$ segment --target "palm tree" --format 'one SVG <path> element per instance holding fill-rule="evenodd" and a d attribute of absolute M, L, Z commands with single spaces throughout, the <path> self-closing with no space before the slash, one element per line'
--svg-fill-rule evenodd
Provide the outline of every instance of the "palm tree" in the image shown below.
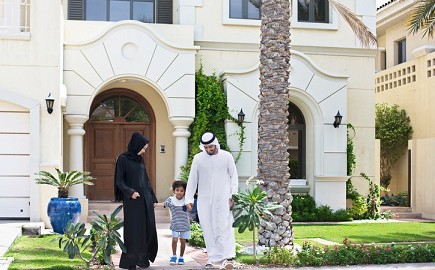
<path fill-rule="evenodd" d="M 287 123 L 289 98 L 290 39 L 290 0 L 263 0 L 261 6 L 261 30 L 260 53 L 260 63 L 259 67 L 260 77 L 258 140 L 258 179 L 263 182 L 262 188 L 268 194 L 268 198 L 284 207 L 274 211 L 274 217 L 262 217 L 270 222 L 261 222 L 259 230 L 259 243 L 266 246 L 285 245 L 293 245 L 293 235 L 291 223 L 291 207 L 292 197 L 289 190 L 288 145 L 288 127 Z"/>
<path fill-rule="evenodd" d="M 250 0 L 252 4 L 261 8 L 261 30 L 260 53 L 260 63 L 259 67 L 260 75 L 258 144 L 258 179 L 263 182 L 262 188 L 268 195 L 268 199 L 284 207 L 274 211 L 274 217 L 262 217 L 268 222 L 261 222 L 259 230 L 259 243 L 268 246 L 293 246 L 293 237 L 291 211 L 292 196 L 289 189 L 288 146 L 288 123 L 290 52 L 290 16 L 291 0 Z M 347 8 L 334 0 L 329 0 L 330 4 L 343 16 L 360 40 L 362 45 L 366 47 L 376 44 L 376 38 L 360 20 Z"/>
<path fill-rule="evenodd" d="M 418 3 L 414 10 L 412 11 L 410 19 L 408 22 L 408 28 L 411 34 L 415 34 L 421 30 L 423 31 L 423 37 L 428 35 L 428 38 L 432 38 L 434 33 L 435 17 L 435 0 L 418 0 L 417 3 Z"/>

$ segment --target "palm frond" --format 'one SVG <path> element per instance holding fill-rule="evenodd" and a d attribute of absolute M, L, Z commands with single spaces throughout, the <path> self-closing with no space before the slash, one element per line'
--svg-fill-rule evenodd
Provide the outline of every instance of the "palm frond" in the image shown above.
<path fill-rule="evenodd" d="M 372 45 L 377 46 L 377 41 L 375 36 L 361 20 L 352 12 L 348 8 L 342 4 L 334 0 L 329 0 L 330 3 L 338 12 L 345 20 L 349 25 L 360 41 L 363 47 L 369 48 Z"/>
<path fill-rule="evenodd" d="M 433 37 L 435 21 L 435 0 L 421 0 L 419 5 L 412 11 L 410 18 L 408 22 L 408 29 L 410 34 L 415 34 L 421 30 L 423 30 L 423 37 L 427 35 L 429 39 Z"/>

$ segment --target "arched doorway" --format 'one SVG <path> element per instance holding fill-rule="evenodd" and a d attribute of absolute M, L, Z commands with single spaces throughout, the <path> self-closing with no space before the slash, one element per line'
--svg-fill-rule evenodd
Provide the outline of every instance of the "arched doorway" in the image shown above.
<path fill-rule="evenodd" d="M 153 111 L 148 102 L 140 95 L 128 89 L 113 89 L 104 92 L 96 97 L 91 106 L 89 119 L 85 126 L 86 133 L 85 138 L 85 170 L 90 172 L 92 176 L 96 178 L 93 186 L 86 186 L 86 195 L 89 200 L 107 200 L 112 201 L 114 198 L 114 174 L 116 159 L 120 153 L 126 151 L 127 145 L 131 137 L 132 133 L 136 131 L 141 133 L 150 140 L 150 146 L 144 155 L 145 164 L 152 187 L 155 191 L 155 119 Z"/>
<path fill-rule="evenodd" d="M 305 145 L 306 137 L 306 129 L 305 120 L 303 115 L 300 109 L 293 103 L 289 102 L 289 117 L 288 115 L 289 123 L 288 127 L 289 135 L 289 157 L 290 179 L 306 179 L 306 161 L 305 163 L 306 149 Z"/>

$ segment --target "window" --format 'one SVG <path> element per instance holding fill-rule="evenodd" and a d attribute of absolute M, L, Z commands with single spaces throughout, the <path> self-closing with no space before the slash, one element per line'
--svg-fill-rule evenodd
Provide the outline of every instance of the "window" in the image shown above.
<path fill-rule="evenodd" d="M 381 51 L 380 54 L 380 70 L 385 70 L 386 68 L 386 53 L 385 51 Z"/>
<path fill-rule="evenodd" d="M 397 64 L 402 64 L 400 63 L 406 62 L 406 39 L 404 39 L 396 42 L 397 52 Z"/>
<path fill-rule="evenodd" d="M 305 168 L 305 121 L 302 112 L 294 104 L 290 102 L 289 107 L 289 124 L 288 128 L 289 132 L 289 161 L 290 179 L 306 179 Z"/>
<path fill-rule="evenodd" d="M 149 123 L 150 119 L 149 114 L 144 106 L 141 105 L 138 101 L 126 96 L 122 95 L 116 95 L 103 99 L 93 111 L 90 118 L 90 121 L 95 122 L 138 122 Z"/>
<path fill-rule="evenodd" d="M 154 14 L 155 10 L 155 5 L 154 0 L 87 0 L 85 8 L 85 20 L 104 21 L 112 21 L 131 20 L 135 20 L 147 23 L 153 23 L 155 20 Z"/>
<path fill-rule="evenodd" d="M 161 23 L 172 24 L 173 0 L 68 0 L 68 20 L 109 21 L 136 20 L 146 23 Z"/>
<path fill-rule="evenodd" d="M 327 23 L 329 23 L 329 0 L 298 0 L 298 21 L 301 22 Z"/>
<path fill-rule="evenodd" d="M 233 19 L 248 19 L 259 20 L 261 17 L 260 12 L 261 0 L 228 0 L 230 1 L 229 10 L 229 17 Z"/>
<path fill-rule="evenodd" d="M 30 0 L 0 0 L 0 34 L 14 34 L 21 33 L 30 32 Z"/>

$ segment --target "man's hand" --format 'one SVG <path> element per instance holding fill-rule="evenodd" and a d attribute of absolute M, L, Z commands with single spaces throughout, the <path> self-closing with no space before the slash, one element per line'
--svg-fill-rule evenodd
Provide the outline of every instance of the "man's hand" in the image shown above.
<path fill-rule="evenodd" d="M 188 211 L 192 211 L 193 207 L 192 203 L 188 203 L 190 204 L 186 204 L 186 208 Z"/>
<path fill-rule="evenodd" d="M 231 197 L 229 200 L 229 206 L 231 210 L 234 206 L 234 201 Z"/>
<path fill-rule="evenodd" d="M 140 195 L 138 192 L 134 192 L 131 197 L 133 199 L 135 199 L 141 196 Z"/>

